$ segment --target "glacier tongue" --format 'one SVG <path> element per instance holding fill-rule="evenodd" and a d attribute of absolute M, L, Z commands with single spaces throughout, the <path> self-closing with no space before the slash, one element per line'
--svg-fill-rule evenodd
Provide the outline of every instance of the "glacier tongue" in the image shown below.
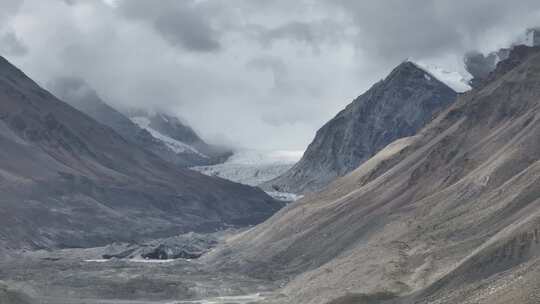
<path fill-rule="evenodd" d="M 302 151 L 268 151 L 246 150 L 241 150 L 234 153 L 225 163 L 208 166 L 201 166 L 193 167 L 192 169 L 207 175 L 215 176 L 236 182 L 253 186 L 259 185 L 278 176 L 293 166 L 299 160 L 302 155 Z"/>
<path fill-rule="evenodd" d="M 303 151 L 268 151 L 246 150 L 241 150 L 233 154 L 225 163 L 208 166 L 199 166 L 190 168 L 207 175 L 215 176 L 251 186 L 257 186 L 280 175 L 289 169 L 301 158 Z M 293 201 L 299 199 L 301 196 L 289 193 L 270 191 L 268 194 L 276 199 L 284 201 Z"/>

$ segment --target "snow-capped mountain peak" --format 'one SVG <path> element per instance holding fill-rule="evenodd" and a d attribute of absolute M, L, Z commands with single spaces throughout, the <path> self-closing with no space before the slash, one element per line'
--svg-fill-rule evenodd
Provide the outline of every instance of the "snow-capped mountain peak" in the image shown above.
<path fill-rule="evenodd" d="M 204 158 L 210 158 L 207 156 L 200 152 L 195 148 L 187 144 L 172 138 L 168 136 L 163 134 L 156 130 L 150 127 L 151 122 L 147 117 L 139 116 L 137 117 L 131 117 L 132 121 L 142 128 L 146 130 L 155 138 L 165 143 L 167 147 L 176 153 L 192 153 Z"/>
<path fill-rule="evenodd" d="M 469 82 L 472 77 L 470 74 L 464 75 L 456 71 L 449 71 L 442 68 L 438 66 L 431 64 L 426 64 L 409 60 L 410 62 L 414 64 L 419 68 L 426 72 L 425 78 L 430 81 L 432 77 L 444 83 L 451 88 L 456 92 L 461 93 L 471 90 L 472 88 L 469 83 Z"/>

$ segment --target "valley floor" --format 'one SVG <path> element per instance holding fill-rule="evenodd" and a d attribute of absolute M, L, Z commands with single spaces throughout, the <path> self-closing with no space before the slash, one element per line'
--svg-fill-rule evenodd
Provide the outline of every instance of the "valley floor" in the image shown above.
<path fill-rule="evenodd" d="M 40 304 L 251 304 L 260 303 L 260 301 L 265 301 L 267 297 L 271 296 L 270 294 L 260 293 L 241 296 L 226 296 L 196 300 L 176 301 L 154 301 L 122 300 L 107 300 L 85 299 L 81 299 L 51 298 L 39 298 Z"/>
<path fill-rule="evenodd" d="M 197 260 L 182 259 L 170 260 L 113 259 L 109 260 L 101 259 L 106 247 L 85 249 L 69 249 L 53 251 L 35 251 L 19 252 L 0 260 L 0 280 L 12 288 L 29 295 L 39 304 L 171 304 L 175 303 L 208 304 L 230 303 L 228 304 L 267 303 L 277 297 L 271 292 L 279 288 L 280 282 L 272 282 L 255 279 L 241 275 L 210 270 Z"/>

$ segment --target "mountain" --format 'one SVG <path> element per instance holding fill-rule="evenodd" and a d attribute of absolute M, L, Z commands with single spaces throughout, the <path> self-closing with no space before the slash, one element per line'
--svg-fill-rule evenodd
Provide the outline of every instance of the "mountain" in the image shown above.
<path fill-rule="evenodd" d="M 450 71 L 443 68 L 439 66 L 431 64 L 427 64 L 415 62 L 416 65 L 437 79 L 445 84 L 453 90 L 458 93 L 463 93 L 468 91 L 472 89 L 470 83 L 470 75 L 463 75 L 456 71 Z"/>
<path fill-rule="evenodd" d="M 387 78 L 377 83 L 354 101 L 317 131 L 315 138 L 308 147 L 300 161 L 291 169 L 279 177 L 265 184 L 265 188 L 284 192 L 301 193 L 319 190 L 337 177 L 345 175 L 367 160 L 389 143 L 397 139 L 415 134 L 422 127 L 431 120 L 434 114 L 445 108 L 455 100 L 457 93 L 432 75 L 410 61 L 406 61 L 394 69 Z"/>
<path fill-rule="evenodd" d="M 96 91 L 91 88 L 81 79 L 71 77 L 57 78 L 48 86 L 54 94 L 77 109 L 103 124 L 110 127 L 127 140 L 157 155 L 166 160 L 182 167 L 188 167 L 198 165 L 207 165 L 222 162 L 222 158 L 226 158 L 228 154 L 225 150 L 207 144 L 190 128 L 181 124 L 178 119 L 162 114 L 152 116 L 151 122 L 152 126 L 157 125 L 157 129 L 165 129 L 171 132 L 176 132 L 185 142 L 175 140 L 145 125 L 140 125 L 106 103 L 100 98 Z M 168 122 L 159 122 L 162 116 Z"/>
<path fill-rule="evenodd" d="M 517 46 L 526 46 L 533 47 L 540 46 L 540 28 L 531 28 L 526 30 L 524 35 L 520 37 L 507 48 L 502 48 L 496 51 L 491 52 L 486 55 L 477 51 L 468 52 L 464 57 L 464 62 L 466 70 L 471 74 L 472 78 L 469 83 L 473 87 L 479 87 L 483 85 L 491 72 L 493 72 L 499 62 L 507 59 L 512 49 Z"/>
<path fill-rule="evenodd" d="M 282 206 L 258 189 L 203 175 L 193 171 L 172 166 L 161 158 L 131 142 L 106 126 L 61 101 L 43 89 L 3 58 L 0 58 L 0 194 L 0 222 L 0 247 L 19 248 L 23 247 L 38 248 L 90 246 L 116 241 L 139 239 L 143 237 L 164 236 L 191 231 L 208 231 L 231 225 L 254 224 L 268 217 Z"/>
<path fill-rule="evenodd" d="M 182 122 L 176 117 L 158 112 L 152 112 L 137 110 L 130 112 L 131 120 L 141 128 L 148 131 L 153 137 L 161 141 L 171 150 L 185 159 L 189 159 L 193 166 L 198 165 L 212 165 L 222 163 L 228 159 L 232 154 L 230 150 L 225 148 L 208 144 L 203 140 L 199 136 L 193 129 Z"/>
<path fill-rule="evenodd" d="M 491 52 L 487 55 L 475 51 L 467 53 L 464 57 L 464 62 L 466 70 L 471 74 L 472 78 L 470 81 L 470 85 L 473 87 L 480 87 L 485 80 L 489 75 L 496 67 L 499 62 L 508 58 L 511 48 L 502 48 L 495 52 Z"/>
<path fill-rule="evenodd" d="M 226 269 L 239 269 L 254 276 L 289 280 L 282 292 L 290 297 L 289 303 L 332 304 L 368 303 L 373 304 L 445 303 L 486 304 L 520 303 L 527 304 L 539 303 L 540 291 L 540 141 L 540 49 L 521 46 L 513 49 L 508 59 L 499 63 L 486 85 L 460 96 L 457 101 L 414 136 L 395 141 L 348 175 L 337 180 L 321 193 L 308 195 L 303 199 L 287 206 L 264 223 L 229 241 L 226 246 L 207 257 L 208 262 Z"/>

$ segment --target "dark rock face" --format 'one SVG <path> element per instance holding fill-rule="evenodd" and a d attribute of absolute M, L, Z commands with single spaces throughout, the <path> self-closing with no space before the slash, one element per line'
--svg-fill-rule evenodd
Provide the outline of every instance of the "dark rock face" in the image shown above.
<path fill-rule="evenodd" d="M 298 193 L 319 190 L 337 177 L 345 175 L 356 168 L 388 144 L 396 139 L 412 135 L 432 119 L 434 114 L 450 105 L 455 99 L 457 95 L 453 90 L 411 62 L 404 62 L 392 71 L 388 77 L 374 86 L 355 100 L 317 132 L 315 139 L 308 147 L 302 159 L 290 170 L 276 179 L 269 182 L 264 186 L 280 191 Z"/>
<path fill-rule="evenodd" d="M 151 116 L 151 127 L 177 140 L 193 146 L 197 149 L 201 150 L 205 157 L 192 153 L 178 153 L 170 149 L 165 143 L 158 139 L 153 137 L 150 133 L 133 122 L 126 116 L 103 101 L 94 90 L 87 85 L 82 79 L 74 78 L 59 78 L 48 85 L 54 94 L 72 106 L 101 123 L 111 128 L 127 140 L 134 144 L 159 156 L 165 160 L 182 167 L 189 167 L 199 165 L 206 165 L 213 164 L 220 161 L 227 152 L 225 149 L 220 149 L 207 144 L 189 127 L 183 124 L 176 118 L 162 114 Z M 205 156 L 208 151 L 208 157 Z"/>
<path fill-rule="evenodd" d="M 491 53 L 486 56 L 479 52 L 470 52 L 465 55 L 464 60 L 465 66 L 468 72 L 476 79 L 483 79 L 487 77 L 495 68 L 498 60 L 496 52 Z"/>
<path fill-rule="evenodd" d="M 120 252 L 115 253 L 105 254 L 102 255 L 103 259 L 123 259 L 128 258 L 134 254 L 136 252 L 137 248 L 129 248 L 131 249 L 124 250 Z"/>
<path fill-rule="evenodd" d="M 218 239 L 210 234 L 205 235 L 193 233 L 190 233 L 178 236 L 152 242 L 148 244 L 142 251 L 141 256 L 148 259 L 197 259 L 212 248 L 218 244 Z"/>
<path fill-rule="evenodd" d="M 170 247 L 162 244 L 155 248 L 154 248 L 149 252 L 143 254 L 142 257 L 146 259 L 164 260 L 173 259 L 180 259 L 178 258 L 187 259 L 195 259 L 200 257 L 204 253 L 200 252 L 192 252 L 181 249 L 174 247 Z"/>
<path fill-rule="evenodd" d="M 520 41 L 513 44 L 507 48 L 503 48 L 485 55 L 476 51 L 468 52 L 464 57 L 465 68 L 473 77 L 470 81 L 470 85 L 475 88 L 478 88 L 489 82 L 489 76 L 496 68 L 498 63 L 506 60 L 514 49 L 519 48 L 523 49 L 525 47 L 535 47 L 540 46 L 540 28 L 531 28 L 526 31 L 526 37 L 525 41 Z"/>
<path fill-rule="evenodd" d="M 536 27 L 538 28 L 532 28 L 527 30 L 527 32 L 529 47 L 533 47 L 540 46 L 540 27 Z"/>
<path fill-rule="evenodd" d="M 114 241 L 129 241 L 147 237 L 162 237 L 190 231 L 212 231 L 223 226 L 252 224 L 262 221 L 283 206 L 258 189 L 202 175 L 196 172 L 174 166 L 128 140 L 112 130 L 63 102 L 44 90 L 4 59 L 0 58 L 0 204 L 0 246 L 15 248 L 86 247 L 110 243 Z"/>
<path fill-rule="evenodd" d="M 510 70 L 522 62 L 523 58 L 527 57 L 530 53 L 534 53 L 537 48 L 524 45 L 515 45 L 508 49 L 500 49 L 499 51 L 490 53 L 487 57 L 480 53 L 471 52 L 465 58 L 465 62 L 466 68 L 474 78 L 470 82 L 472 87 L 479 89 L 493 81 L 497 76 L 496 70 L 499 74 L 502 69 L 505 73 Z"/>
<path fill-rule="evenodd" d="M 472 87 L 477 88 L 481 86 L 489 76 L 495 69 L 498 63 L 507 59 L 511 51 L 511 48 L 504 48 L 494 52 L 492 52 L 487 55 L 475 51 L 467 53 L 464 57 L 464 62 L 466 70 L 474 77 L 469 82 Z"/>
<path fill-rule="evenodd" d="M 196 259 L 200 257 L 211 249 L 218 245 L 219 240 L 216 234 L 208 234 L 188 233 L 182 235 L 161 239 L 154 240 L 140 244 L 124 244 L 110 245 L 111 249 L 106 254 L 101 255 L 105 259 L 123 259 L 140 258 L 154 260 L 185 259 Z"/>

